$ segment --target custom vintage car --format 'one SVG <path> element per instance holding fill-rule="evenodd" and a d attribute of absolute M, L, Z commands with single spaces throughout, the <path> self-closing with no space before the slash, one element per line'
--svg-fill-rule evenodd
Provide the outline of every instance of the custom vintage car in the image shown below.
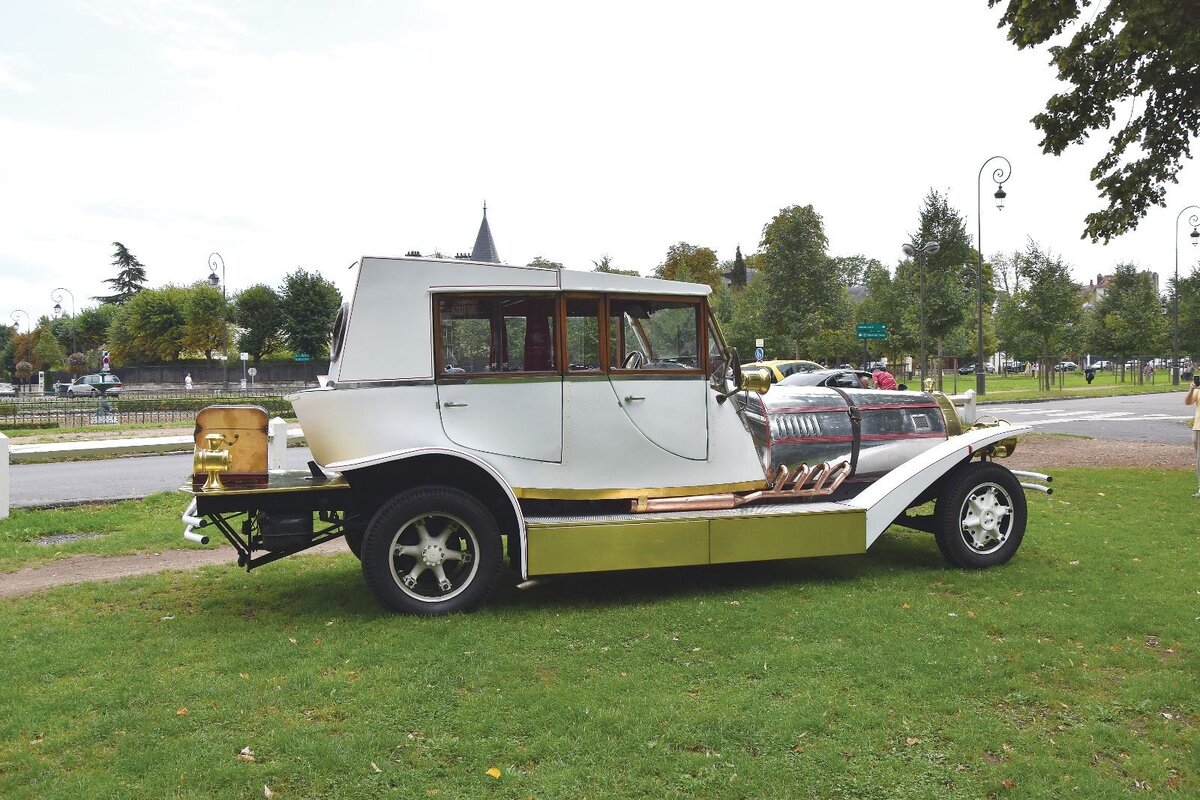
<path fill-rule="evenodd" d="M 361 258 L 355 292 L 335 320 L 328 374 L 321 384 L 291 397 L 314 458 L 307 473 L 278 472 L 267 461 L 266 413 L 251 407 L 211 407 L 197 418 L 195 471 L 183 489 L 193 497 L 184 518 L 187 538 L 203 542 L 214 528 L 234 546 L 247 570 L 342 535 L 361 561 L 364 578 L 383 607 L 404 613 L 437 614 L 474 608 L 486 598 L 508 562 L 524 586 L 537 578 L 587 572 L 862 553 L 894 522 L 930 531 L 948 560 L 961 567 L 988 567 L 1011 559 L 1026 530 L 1026 503 L 1022 478 L 994 461 L 1011 451 L 1022 426 L 964 421 L 949 398 L 933 393 L 774 386 L 764 370 L 742 370 L 713 317 L 708 286 L 620 275 L 434 259 Z M 908 513 L 933 499 L 934 514 Z"/>

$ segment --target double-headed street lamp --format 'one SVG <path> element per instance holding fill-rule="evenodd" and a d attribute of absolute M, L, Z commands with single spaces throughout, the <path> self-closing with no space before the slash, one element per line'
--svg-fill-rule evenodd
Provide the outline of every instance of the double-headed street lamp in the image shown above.
<path fill-rule="evenodd" d="M 77 351 L 76 342 L 75 319 L 75 304 L 73 294 L 71 291 L 63 287 L 58 287 L 51 292 L 51 299 L 55 301 L 53 312 L 54 318 L 57 319 L 62 316 L 63 310 L 61 303 L 63 298 L 61 293 L 65 292 L 71 298 L 71 313 L 72 355 Z"/>
<path fill-rule="evenodd" d="M 989 163 L 998 159 L 1004 162 L 1004 166 L 998 166 L 993 172 L 992 177 L 998 187 L 994 195 L 997 208 L 1003 211 L 1006 194 L 1002 186 L 1011 175 L 1011 165 L 1007 158 L 999 155 L 988 158 L 981 166 L 977 179 L 977 249 L 978 253 L 977 286 L 978 351 L 976 365 L 976 395 L 985 395 L 985 360 L 983 306 L 984 302 L 982 268 L 983 257 L 981 215 L 981 183 L 983 171 Z"/>
<path fill-rule="evenodd" d="M 1175 231 L 1175 266 L 1174 289 L 1174 319 L 1173 342 L 1173 358 L 1171 370 L 1172 385 L 1178 385 L 1180 380 L 1179 355 L 1179 261 L 1179 222 L 1185 212 L 1194 209 L 1200 212 L 1200 206 L 1192 205 L 1183 209 L 1177 216 Z M 1194 247 L 1200 241 L 1200 231 L 1196 227 L 1200 225 L 1200 215 L 1194 214 L 1188 218 L 1188 223 L 1194 227 L 1190 237 Z"/>
<path fill-rule="evenodd" d="M 925 320 L 925 307 L 924 303 L 925 289 L 925 272 L 924 259 L 918 257 L 922 254 L 932 254 L 938 252 L 941 245 L 937 242 L 927 242 L 919 248 L 908 242 L 901 246 L 905 255 L 916 260 L 919 270 L 919 324 L 921 383 L 921 389 L 925 389 L 926 369 Z"/>
<path fill-rule="evenodd" d="M 208 264 L 211 273 L 207 280 L 214 287 L 221 285 L 223 301 L 227 301 L 225 274 L 225 264 L 222 256 L 215 252 L 209 255 Z M 228 389 L 227 369 L 228 355 L 228 325 L 225 319 L 225 303 L 223 302 L 221 319 L 222 325 L 223 369 L 223 388 Z M 221 275 L 219 279 L 217 273 L 218 265 L 221 271 Z"/>

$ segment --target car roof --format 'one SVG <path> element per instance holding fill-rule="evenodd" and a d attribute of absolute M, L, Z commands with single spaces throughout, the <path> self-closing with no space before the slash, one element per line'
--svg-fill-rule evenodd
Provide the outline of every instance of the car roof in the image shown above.
<path fill-rule="evenodd" d="M 800 373 L 795 373 L 779 381 L 780 385 L 797 386 L 815 386 L 836 375 L 850 373 L 860 376 L 871 377 L 871 373 L 863 370 L 839 368 L 823 369 Z"/>

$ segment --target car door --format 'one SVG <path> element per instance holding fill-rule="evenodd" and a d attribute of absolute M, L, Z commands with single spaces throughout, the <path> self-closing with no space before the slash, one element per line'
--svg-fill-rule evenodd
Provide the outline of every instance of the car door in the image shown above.
<path fill-rule="evenodd" d="M 707 398 L 708 390 L 703 357 L 705 345 L 701 327 L 702 305 L 700 298 L 634 296 L 608 298 L 609 382 L 616 399 L 631 424 L 648 440 L 660 448 L 684 459 L 705 460 L 708 456 Z"/>
<path fill-rule="evenodd" d="M 562 458 L 562 389 L 557 342 L 557 295 L 493 294 L 489 295 L 449 294 L 435 297 L 436 353 L 438 405 L 443 430 L 450 440 L 464 447 L 488 453 L 540 461 L 560 462 Z"/>

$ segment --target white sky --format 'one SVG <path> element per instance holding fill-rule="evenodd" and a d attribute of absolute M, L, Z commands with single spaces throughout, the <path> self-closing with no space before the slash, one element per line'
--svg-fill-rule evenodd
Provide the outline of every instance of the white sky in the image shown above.
<path fill-rule="evenodd" d="M 649 272 L 678 240 L 711 247 L 723 258 L 756 250 L 763 226 L 784 205 L 811 203 L 824 218 L 832 255 L 863 254 L 894 265 L 930 187 L 946 192 L 975 233 L 977 174 L 988 156 L 1004 154 L 1013 164 L 1006 210 L 995 210 L 990 178 L 983 176 L 983 249 L 988 254 L 1022 248 L 1027 235 L 1066 257 L 1083 283 L 1125 260 L 1168 276 L 1174 269 L 1176 213 L 1200 199 L 1200 168 L 1187 164 L 1164 209 L 1154 209 L 1137 230 L 1105 247 L 1080 240 L 1085 214 L 1101 206 L 1088 176 L 1101 141 L 1060 158 L 1041 156 L 1031 119 L 1057 86 L 1045 50 L 1019 52 L 1008 42 L 984 0 L 862 0 L 850 3 L 776 2 L 503 2 L 51 0 L 34 3 L 5 2 L 0 12 L 0 323 L 21 307 L 35 320 L 51 308 L 50 290 L 65 285 L 81 309 L 107 290 L 113 241 L 122 241 L 145 263 L 151 286 L 204 279 L 210 252 L 223 255 L 232 292 L 260 282 L 275 285 L 296 266 L 319 270 L 349 295 L 354 274 L 346 268 L 362 255 L 470 251 L 485 199 L 499 254 L 511 264 L 541 256 L 584 270 L 607 252 L 617 266 Z M 1198 254 L 1180 228 L 1180 273 L 1191 272 Z"/>

